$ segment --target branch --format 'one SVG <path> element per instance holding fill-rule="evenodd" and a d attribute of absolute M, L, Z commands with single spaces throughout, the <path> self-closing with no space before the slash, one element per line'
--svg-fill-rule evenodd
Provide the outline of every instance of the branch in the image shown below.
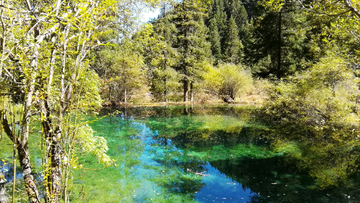
<path fill-rule="evenodd" d="M 30 0 L 26 0 L 26 4 L 29 11 L 32 11 L 33 9 L 29 1 Z"/>
<path fill-rule="evenodd" d="M 360 18 L 360 12 L 351 4 L 351 0 L 344 0 L 344 2 L 347 8 L 352 12 L 359 18 Z"/>
<path fill-rule="evenodd" d="M 16 141 L 16 143 L 14 144 L 19 143 L 19 139 L 17 137 L 13 132 L 10 126 L 6 117 L 5 112 L 1 111 L 0 110 L 0 114 L 1 114 L 3 118 L 2 119 L 2 124 L 5 131 L 7 135 L 12 141 Z"/>

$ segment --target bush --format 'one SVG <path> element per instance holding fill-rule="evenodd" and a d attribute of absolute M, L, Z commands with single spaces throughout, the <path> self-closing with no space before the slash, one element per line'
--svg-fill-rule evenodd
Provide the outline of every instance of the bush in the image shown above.
<path fill-rule="evenodd" d="M 353 121 L 358 119 L 358 114 L 355 110 L 357 105 L 356 99 L 359 94 L 357 79 L 351 70 L 344 64 L 346 64 L 341 58 L 324 58 L 312 68 L 285 81 L 280 82 L 276 87 L 275 85 L 270 96 L 270 101 L 267 107 L 267 112 L 282 120 L 291 120 L 300 121 L 312 126 L 321 126 L 331 124 L 358 125 Z"/>
<path fill-rule="evenodd" d="M 210 67 L 208 74 L 204 75 L 205 81 L 205 89 L 212 93 L 220 95 L 228 95 L 234 99 L 239 96 L 243 95 L 247 92 L 251 90 L 253 86 L 253 80 L 250 72 L 248 71 L 242 66 L 231 64 L 221 64 L 217 67 Z"/>
<path fill-rule="evenodd" d="M 267 137 L 276 143 L 275 149 L 279 150 L 279 146 L 285 146 L 293 142 L 299 143 L 299 149 L 301 152 L 292 156 L 302 160 L 300 167 L 308 169 L 310 174 L 317 179 L 318 186 L 327 187 L 338 184 L 339 181 L 344 181 L 347 175 L 357 167 L 356 160 L 359 160 L 360 154 L 356 149 L 360 144 L 359 138 L 360 128 L 358 123 L 359 117 L 357 106 L 357 99 L 360 94 L 358 84 L 358 79 L 350 68 L 346 64 L 342 58 L 329 57 L 323 59 L 313 67 L 284 81 L 280 81 L 277 86 L 273 87 L 270 95 L 270 99 L 265 107 L 265 116 L 271 124 L 271 127 L 267 133 Z"/>

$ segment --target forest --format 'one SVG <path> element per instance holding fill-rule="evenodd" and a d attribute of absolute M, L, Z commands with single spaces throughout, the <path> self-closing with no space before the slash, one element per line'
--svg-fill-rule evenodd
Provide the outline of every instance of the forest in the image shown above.
<path fill-rule="evenodd" d="M 272 126 L 269 132 L 274 140 L 288 142 L 301 139 L 308 140 L 312 139 L 325 140 L 332 144 L 312 148 L 313 152 L 330 153 L 339 148 L 343 156 L 337 158 L 330 175 L 314 173 L 316 177 L 323 180 L 322 184 L 325 188 L 344 176 L 345 171 L 354 170 L 358 167 L 360 142 L 359 110 L 360 94 L 360 2 L 356 0 L 189 0 L 178 1 L 150 0 L 127 1 L 122 0 L 1 0 L 0 8 L 0 145 L 8 155 L 14 157 L 12 164 L 20 166 L 23 180 L 22 194 L 26 194 L 28 202 L 69 202 L 71 173 L 83 166 L 77 161 L 79 157 L 90 154 L 105 167 L 114 166 L 116 162 L 108 153 L 107 139 L 96 134 L 89 125 L 102 117 L 87 121 L 83 116 L 99 114 L 101 108 L 128 105 L 204 104 L 227 102 L 254 105 L 263 122 Z M 0 169 L 0 203 L 14 202 L 15 185 L 5 184 L 4 171 Z M 140 7 L 160 9 L 160 15 L 146 23 L 139 23 L 138 15 L 141 11 Z M 38 139 L 40 166 L 34 166 L 33 151 L 28 145 Z M 41 184 L 34 176 L 34 170 L 41 171 Z M 12 143 L 11 147 L 3 147 L 4 139 Z M 310 164 L 319 158 L 307 157 Z M 275 129 L 283 132 L 271 134 Z"/>

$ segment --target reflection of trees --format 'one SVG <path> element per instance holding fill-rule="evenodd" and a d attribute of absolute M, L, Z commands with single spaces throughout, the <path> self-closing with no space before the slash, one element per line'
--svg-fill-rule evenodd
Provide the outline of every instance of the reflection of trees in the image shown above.
<path fill-rule="evenodd" d="M 165 189 L 165 194 L 174 193 L 180 193 L 186 195 L 187 197 L 194 198 L 196 193 L 205 185 L 201 181 L 201 177 L 195 172 L 204 172 L 205 170 L 204 166 L 206 163 L 202 161 L 195 159 L 189 159 L 182 153 L 183 151 L 177 148 L 169 142 L 167 142 L 165 138 L 159 138 L 154 146 L 152 154 L 158 154 L 155 160 L 163 165 L 159 166 L 149 167 L 155 171 L 158 171 L 157 176 L 153 177 L 153 179 L 157 184 Z"/>
<path fill-rule="evenodd" d="M 92 128 L 96 131 L 96 134 L 104 137 L 107 141 L 109 149 L 108 154 L 112 159 L 116 160 L 116 167 L 109 167 L 99 170 L 97 169 L 104 167 L 91 156 L 81 156 L 78 160 L 79 163 L 83 165 L 84 170 L 75 170 L 73 174 L 72 184 L 70 184 L 71 198 L 76 199 L 83 199 L 83 202 L 109 202 L 120 199 L 127 203 L 133 199 L 133 191 L 140 187 L 143 179 L 138 179 L 133 175 L 140 163 L 139 158 L 144 149 L 144 143 L 133 137 L 138 134 L 140 130 L 131 118 L 131 114 L 127 113 L 125 117 L 125 111 L 120 113 L 112 116 L 109 116 L 91 123 Z M 109 114 L 114 112 L 105 112 Z M 91 118 L 88 120 L 92 120 L 95 118 Z"/>
<path fill-rule="evenodd" d="M 239 118 L 237 125 L 223 125 L 229 123 L 234 116 L 239 115 L 247 121 L 251 115 L 249 111 L 222 107 L 216 108 L 194 108 L 192 112 L 192 116 L 178 116 L 179 114 L 168 113 L 167 115 L 174 115 L 166 118 L 150 118 L 147 123 L 150 128 L 159 132 L 159 138 L 171 139 L 174 145 L 193 152 L 198 152 L 198 160 L 210 161 L 212 165 L 230 177 L 255 191 L 260 193 L 261 197 L 253 196 L 253 202 L 277 202 L 281 201 L 292 202 L 296 199 L 300 202 L 324 202 L 338 200 L 344 200 L 345 194 L 353 196 L 355 192 L 350 189 L 341 190 L 339 187 L 344 188 L 353 187 L 358 184 L 353 179 L 348 177 L 357 170 L 359 157 L 358 142 L 354 133 L 345 126 L 325 126 L 321 129 L 295 122 L 283 122 L 271 123 L 271 128 L 265 129 L 252 126 L 245 122 L 241 123 Z M 253 160 L 251 156 L 237 156 L 242 158 L 235 161 L 229 157 L 231 148 L 236 147 L 239 143 L 266 146 L 269 142 L 275 151 L 277 156 L 270 155 L 271 158 Z M 219 154 L 215 159 L 213 151 Z M 223 116 L 211 116 L 212 113 Z M 332 194 L 330 198 L 327 194 Z M 253 153 L 261 153 L 257 151 Z M 231 115 L 230 117 L 224 115 Z"/>
<path fill-rule="evenodd" d="M 272 124 L 271 128 L 265 129 L 248 123 L 252 115 L 249 110 L 231 107 L 217 107 L 211 108 L 194 106 L 192 110 L 184 111 L 184 107 L 130 108 L 126 109 L 126 118 L 141 118 L 152 131 L 156 132 L 154 138 L 154 153 L 160 154 L 155 157 L 160 166 L 148 166 L 157 173 L 153 178 L 168 194 L 186 194 L 193 195 L 203 187 L 200 175 L 195 173 L 204 171 L 203 167 L 207 161 L 227 176 L 260 195 L 253 195 L 251 202 L 317 202 L 344 201 L 348 196 L 355 197 L 357 191 L 350 188 L 359 188 L 359 177 L 352 173 L 358 169 L 359 151 L 355 133 L 351 135 L 351 130 L 343 126 L 336 126 L 320 129 L 300 124 L 296 122 L 287 122 L 283 121 Z M 118 123 L 117 128 L 126 129 L 127 135 L 134 134 L 134 125 L 120 117 L 112 117 L 110 123 Z M 130 142 L 124 149 L 141 151 L 143 146 L 139 143 L 133 146 L 134 142 Z M 265 151 L 270 143 L 276 153 Z M 114 154 L 123 151 L 114 146 Z M 136 153 L 129 151 L 128 156 Z M 123 158 L 130 161 L 129 157 Z"/>
<path fill-rule="evenodd" d="M 168 192 L 175 193 L 185 193 L 193 195 L 201 189 L 204 185 L 201 181 L 201 174 L 205 169 L 206 161 L 210 159 L 228 159 L 232 156 L 245 156 L 250 154 L 233 153 L 240 143 L 264 144 L 262 139 L 255 132 L 251 133 L 253 127 L 246 122 L 249 117 L 249 111 L 242 110 L 231 108 L 193 108 L 193 110 L 184 111 L 184 115 L 175 114 L 169 110 L 166 117 L 150 117 L 146 122 L 147 126 L 155 132 L 156 131 L 157 136 L 153 137 L 158 145 L 154 150 L 159 150 L 161 155 L 157 157 L 156 161 L 162 164 L 166 169 L 156 167 L 152 168 L 159 171 L 164 181 L 160 181 L 161 185 L 166 188 Z M 245 146 L 239 149 L 249 151 L 254 150 Z M 224 110 L 228 110 L 225 114 L 231 114 L 231 116 L 224 116 Z M 240 119 L 235 115 L 240 115 L 247 120 Z M 157 176 L 155 180 L 159 181 Z M 174 111 L 178 112 L 178 108 Z"/>
<path fill-rule="evenodd" d="M 318 202 L 316 203 L 329 202 L 344 201 L 348 199 L 348 196 L 354 197 L 356 195 L 357 189 L 350 190 L 346 187 L 332 188 L 324 189 L 324 190 L 313 188 L 316 183 L 308 174 L 306 170 L 299 170 L 297 166 L 297 160 L 278 156 L 276 157 L 261 159 L 257 159 L 245 158 L 237 160 L 236 162 L 227 160 L 212 161 L 210 164 L 221 172 L 225 174 L 230 178 L 242 184 L 243 188 L 248 188 L 261 196 L 254 196 L 251 202 L 296 202 L 300 203 L 307 202 Z"/>
<path fill-rule="evenodd" d="M 352 131 L 351 129 L 344 126 L 325 126 L 321 129 L 313 126 L 304 125 L 294 122 L 283 122 L 273 126 L 268 130 L 266 132 L 266 136 L 271 142 L 274 149 L 280 152 L 285 152 L 286 156 L 296 157 L 299 161 L 297 165 L 301 168 L 307 169 L 312 176 L 316 178 L 318 186 L 325 188 L 326 187 L 335 186 L 342 182 L 346 182 L 349 175 L 357 171 L 358 167 L 357 161 L 358 162 L 360 154 L 357 148 L 360 144 L 353 134 L 357 131 Z"/>

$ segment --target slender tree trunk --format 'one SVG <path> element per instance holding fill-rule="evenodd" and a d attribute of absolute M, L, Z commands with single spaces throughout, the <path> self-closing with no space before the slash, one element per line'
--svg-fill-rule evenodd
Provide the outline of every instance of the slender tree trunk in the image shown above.
<path fill-rule="evenodd" d="M 188 115 L 188 107 L 189 106 L 185 105 L 184 110 L 184 115 Z"/>
<path fill-rule="evenodd" d="M 127 95 L 126 89 L 125 87 L 124 94 L 124 101 L 126 104 L 127 101 L 127 97 L 126 99 Z"/>
<path fill-rule="evenodd" d="M 20 164 L 21 167 L 23 172 L 23 176 L 25 183 L 26 190 L 29 198 L 29 202 L 32 203 L 40 203 L 39 196 L 38 198 L 38 193 L 34 178 L 32 174 L 31 175 L 32 170 L 30 162 L 30 159 L 28 147 L 27 145 L 19 144 L 17 150 L 18 148 L 18 152 Z"/>
<path fill-rule="evenodd" d="M 30 78 L 29 82 L 29 86 L 25 97 L 24 114 L 21 125 L 21 139 L 17 146 L 20 165 L 23 172 L 23 176 L 25 183 L 26 190 L 29 198 L 29 202 L 36 203 L 40 202 L 37 189 L 34 178 L 32 175 L 32 170 L 30 162 L 30 155 L 28 147 L 28 142 L 30 126 L 31 110 L 33 99 L 35 88 L 35 79 L 37 74 L 36 69 L 37 71 L 37 61 L 39 44 L 35 44 L 35 48 L 32 60 L 30 64 L 33 69 Z"/>
<path fill-rule="evenodd" d="M 165 75 L 164 80 L 164 96 L 165 102 L 168 102 L 167 93 L 167 78 Z"/>
<path fill-rule="evenodd" d="M 109 88 L 109 92 L 108 99 L 111 103 L 111 97 L 112 87 L 110 83 Z"/>
<path fill-rule="evenodd" d="M 184 78 L 183 83 L 184 96 L 183 94 L 184 98 L 184 102 L 187 102 L 188 100 L 188 89 L 189 83 L 188 85 L 189 82 L 187 78 Z"/>
<path fill-rule="evenodd" d="M 38 197 L 38 193 L 34 178 L 31 173 L 32 171 L 30 163 L 30 159 L 28 147 L 28 143 L 26 142 L 21 142 L 16 136 L 11 128 L 5 115 L 5 112 L 0 112 L 0 113 L 3 117 L 2 120 L 2 124 L 5 132 L 10 139 L 12 141 L 16 140 L 14 144 L 16 144 L 18 153 L 18 156 L 22 170 L 23 176 L 25 183 L 25 187 L 29 198 L 29 202 L 32 203 L 40 203 L 40 201 Z M 24 134 L 24 132 L 21 133 Z"/>
<path fill-rule="evenodd" d="M 46 136 L 46 139 L 51 143 L 48 143 L 50 148 L 48 156 L 50 164 L 50 193 L 48 197 L 47 198 L 52 201 L 48 201 L 50 202 L 55 202 L 55 203 L 59 202 L 59 198 L 61 190 L 61 147 L 58 139 L 57 138 L 61 132 L 60 128 L 58 126 L 55 132 L 56 133 L 49 133 L 47 138 Z"/>
<path fill-rule="evenodd" d="M 55 133 L 51 127 L 53 125 L 50 116 L 50 109 L 48 105 L 47 101 L 44 101 L 42 108 L 42 113 L 43 119 L 42 123 L 46 144 L 46 148 L 47 148 L 46 152 L 47 162 L 48 165 L 46 169 L 48 175 L 46 188 L 48 193 L 46 199 L 47 202 L 59 202 L 59 197 L 61 189 L 61 147 L 59 142 L 58 137 L 60 137 L 61 132 L 60 127 L 56 127 Z"/>
<path fill-rule="evenodd" d="M 282 40 L 282 12 L 280 9 L 279 13 L 278 30 L 279 28 L 278 33 L 278 38 L 279 42 L 278 43 L 278 62 L 277 60 L 278 64 L 276 65 L 278 65 L 277 69 L 278 69 L 277 73 L 277 77 L 279 78 L 282 77 L 281 64 L 281 56 L 282 58 L 281 54 Z"/>
<path fill-rule="evenodd" d="M 165 75 L 164 78 L 164 96 L 165 102 L 168 102 L 167 93 L 167 75 Z M 164 67 L 163 69 L 165 72 L 166 74 L 167 59 L 167 53 L 164 49 L 164 55 L 165 59 L 164 63 Z M 166 8 L 165 6 L 165 2 L 164 4 L 164 12 Z M 165 13 L 166 15 L 166 12 Z"/>
<path fill-rule="evenodd" d="M 193 82 L 190 82 L 190 101 L 193 102 L 194 101 L 194 97 L 193 86 Z"/>
<path fill-rule="evenodd" d="M 17 143 L 14 135 L 13 146 L 13 167 L 14 165 L 13 172 L 14 175 L 13 176 L 12 195 L 12 202 L 14 203 L 15 201 L 15 194 L 16 178 L 16 151 L 17 151 L 16 146 L 17 148 L 16 143 Z"/>
<path fill-rule="evenodd" d="M 5 181 L 6 183 L 4 176 L 2 172 L 0 170 L 0 203 L 7 203 L 8 201 L 8 200 L 5 188 Z"/>

